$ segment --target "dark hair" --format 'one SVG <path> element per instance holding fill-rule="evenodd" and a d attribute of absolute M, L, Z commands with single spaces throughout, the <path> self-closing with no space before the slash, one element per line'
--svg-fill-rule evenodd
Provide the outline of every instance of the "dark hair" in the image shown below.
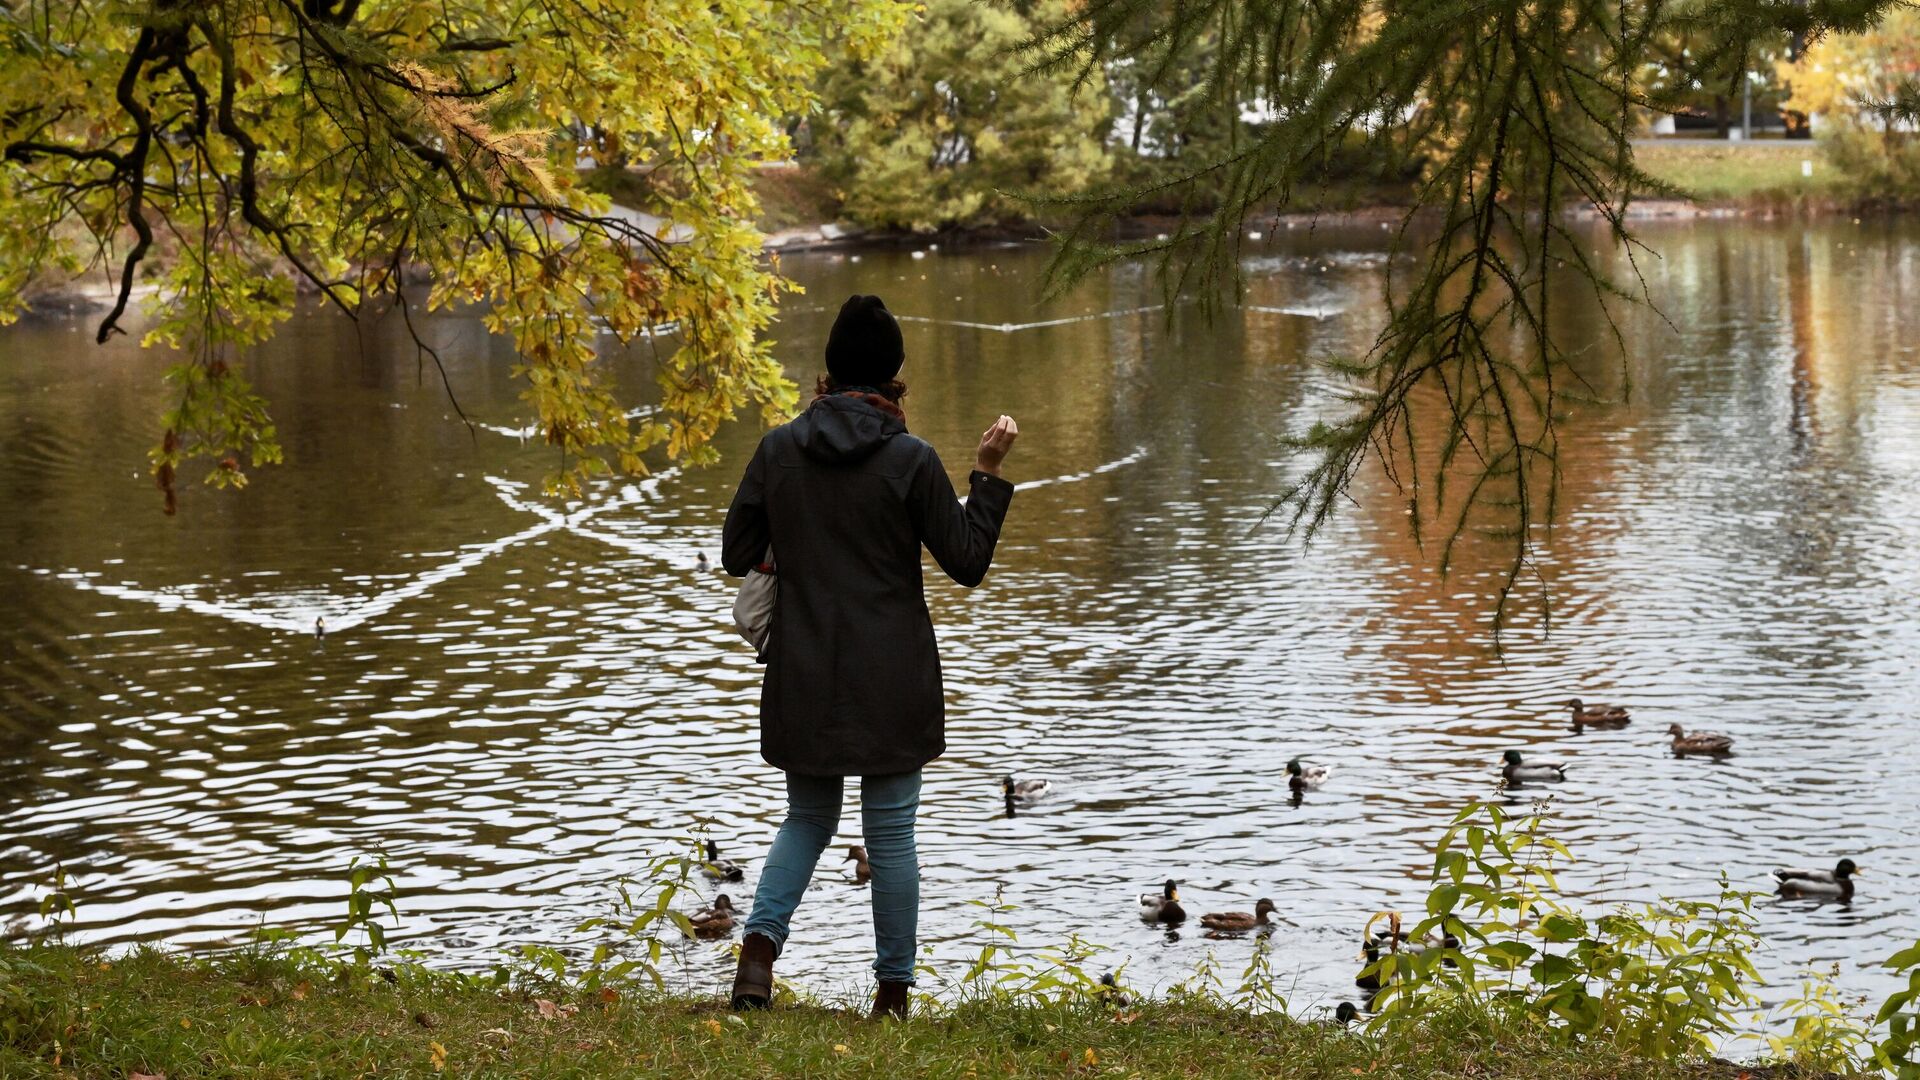
<path fill-rule="evenodd" d="M 901 380 L 893 379 L 874 387 L 880 395 L 897 404 L 908 394 L 908 386 Z M 823 373 L 816 378 L 815 395 L 824 396 L 839 392 L 841 388 L 840 384 L 834 380 L 831 374 Z"/>

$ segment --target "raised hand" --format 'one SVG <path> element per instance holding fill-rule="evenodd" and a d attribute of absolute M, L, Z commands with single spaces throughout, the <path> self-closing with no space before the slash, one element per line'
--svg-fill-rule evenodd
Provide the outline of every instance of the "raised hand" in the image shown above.
<path fill-rule="evenodd" d="M 1000 475 L 1001 464 L 1011 449 L 1019 433 L 1017 423 L 1009 416 L 1002 414 L 982 436 L 977 452 L 975 467 L 980 471 L 996 477 Z"/>

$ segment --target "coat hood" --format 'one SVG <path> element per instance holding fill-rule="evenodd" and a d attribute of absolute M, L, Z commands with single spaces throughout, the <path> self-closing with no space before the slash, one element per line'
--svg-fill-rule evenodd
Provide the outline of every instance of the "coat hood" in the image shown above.
<path fill-rule="evenodd" d="M 856 397 L 836 394 L 817 398 L 804 413 L 792 422 L 792 430 L 802 449 L 809 457 L 826 464 L 840 464 L 856 462 L 870 455 L 889 439 L 907 430 L 904 421 Z"/>

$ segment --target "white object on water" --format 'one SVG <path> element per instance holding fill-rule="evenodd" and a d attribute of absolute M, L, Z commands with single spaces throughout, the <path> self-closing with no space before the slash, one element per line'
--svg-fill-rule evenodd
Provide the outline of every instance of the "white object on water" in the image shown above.
<path fill-rule="evenodd" d="M 857 263 L 861 261 L 861 256 L 857 254 L 854 254 L 847 257 L 850 263 Z"/>
<path fill-rule="evenodd" d="M 928 253 L 923 250 L 916 250 L 911 253 L 911 257 L 916 260 L 924 259 Z"/>
<path fill-rule="evenodd" d="M 1258 241 L 1263 238 L 1263 233 L 1259 231 L 1252 231 L 1247 234 L 1250 240 Z"/>

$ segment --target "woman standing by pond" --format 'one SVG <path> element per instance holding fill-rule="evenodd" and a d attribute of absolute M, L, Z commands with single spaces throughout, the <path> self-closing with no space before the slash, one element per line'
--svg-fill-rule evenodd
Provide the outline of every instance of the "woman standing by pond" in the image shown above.
<path fill-rule="evenodd" d="M 764 863 L 744 937 L 731 1000 L 735 1009 L 765 1007 L 772 996 L 772 966 L 788 936 L 790 918 L 839 823 L 845 777 L 860 776 L 863 829 L 870 867 L 878 988 L 872 1014 L 905 1017 L 915 962 L 919 882 L 914 830 L 923 766 L 944 752 L 944 695 L 936 643 L 922 588 L 921 545 L 950 577 L 969 588 L 982 582 L 1014 489 L 998 472 L 1018 433 L 1013 419 L 1003 415 L 982 435 L 964 506 L 931 445 L 907 433 L 899 375 L 905 356 L 899 326 L 877 296 L 851 296 L 830 331 L 818 395 L 802 415 L 762 438 L 729 510 L 722 540 L 726 572 L 740 577 L 762 562 L 771 543 L 778 565 L 778 587 L 761 700 L 761 747 L 764 760 L 787 773 L 788 813 Z"/>

